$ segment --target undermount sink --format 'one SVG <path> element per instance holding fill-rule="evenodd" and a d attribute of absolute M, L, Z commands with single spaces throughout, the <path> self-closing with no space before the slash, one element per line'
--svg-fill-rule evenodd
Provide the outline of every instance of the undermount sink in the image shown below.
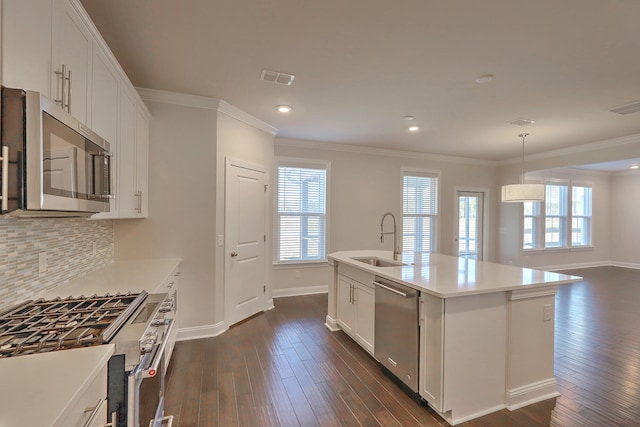
<path fill-rule="evenodd" d="M 367 264 L 377 267 L 393 267 L 407 265 L 399 261 L 395 261 L 384 259 L 378 257 L 372 256 L 367 257 L 355 257 L 351 259 Z"/>

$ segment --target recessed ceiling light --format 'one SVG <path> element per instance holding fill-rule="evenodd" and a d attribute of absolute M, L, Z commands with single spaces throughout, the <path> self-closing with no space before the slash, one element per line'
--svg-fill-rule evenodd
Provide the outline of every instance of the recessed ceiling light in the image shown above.
<path fill-rule="evenodd" d="M 417 125 L 413 125 L 415 126 L 411 126 L 407 129 L 411 132 L 416 132 L 421 129 L 421 127 Z"/>
<path fill-rule="evenodd" d="M 476 83 L 481 84 L 490 82 L 494 79 L 494 75 L 490 74 L 484 74 L 486 75 L 482 75 L 476 78 Z"/>
<path fill-rule="evenodd" d="M 292 109 L 293 108 L 287 105 L 279 105 L 276 107 L 279 112 L 283 113 L 287 113 L 291 111 Z"/>
<path fill-rule="evenodd" d="M 414 120 L 414 116 L 408 115 L 404 116 L 403 115 L 403 120 L 408 121 Z"/>
<path fill-rule="evenodd" d="M 630 169 L 639 169 L 640 167 L 639 165 L 634 165 L 630 166 Z"/>
<path fill-rule="evenodd" d="M 517 119 L 509 123 L 511 124 L 519 126 L 524 126 L 532 124 L 536 123 L 535 122 L 534 120 L 521 118 L 519 119 Z"/>

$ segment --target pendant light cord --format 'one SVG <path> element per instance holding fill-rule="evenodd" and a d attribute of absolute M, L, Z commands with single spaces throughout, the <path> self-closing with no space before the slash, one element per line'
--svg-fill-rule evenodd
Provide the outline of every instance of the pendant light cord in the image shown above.
<path fill-rule="evenodd" d="M 524 162 L 525 150 L 524 146 L 525 142 L 525 137 L 529 135 L 528 133 L 523 133 L 518 135 L 522 138 L 522 154 L 521 173 L 521 184 L 524 184 Z"/>

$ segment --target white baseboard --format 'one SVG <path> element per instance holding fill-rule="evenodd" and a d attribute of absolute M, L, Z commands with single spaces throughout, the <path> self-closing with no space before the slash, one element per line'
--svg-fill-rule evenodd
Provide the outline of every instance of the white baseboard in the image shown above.
<path fill-rule="evenodd" d="M 618 267 L 634 269 L 640 269 L 640 264 L 634 263 L 620 262 L 612 261 L 610 265 Z"/>
<path fill-rule="evenodd" d="M 535 267 L 529 267 L 538 270 L 550 271 L 567 270 L 580 269 L 584 268 L 601 267 L 612 265 L 612 261 L 601 261 L 599 262 L 595 262 L 575 263 L 569 264 L 555 265 Z"/>
<path fill-rule="evenodd" d="M 505 405 L 497 405 L 493 407 L 482 410 L 474 413 L 461 416 L 454 416 L 453 411 L 449 411 L 445 413 L 442 413 L 438 411 L 430 405 L 429 406 L 450 424 L 455 425 L 477 418 L 499 411 L 505 408 Z"/>
<path fill-rule="evenodd" d="M 557 390 L 557 383 L 554 377 L 548 379 L 506 391 L 506 407 L 512 411 L 534 403 L 555 397 L 560 396 Z"/>
<path fill-rule="evenodd" d="M 337 320 L 333 319 L 331 316 L 327 315 L 325 321 L 325 325 L 330 331 L 335 332 L 343 329 L 338 325 L 338 324 Z"/>
<path fill-rule="evenodd" d="M 208 338 L 217 336 L 223 333 L 229 329 L 225 322 L 223 321 L 213 325 L 206 325 L 193 327 L 181 328 L 178 331 L 177 337 L 177 341 L 190 340 L 195 339 Z"/>
<path fill-rule="evenodd" d="M 329 292 L 328 291 L 328 285 L 321 285 L 319 286 L 315 286 L 301 287 L 281 289 L 276 289 L 272 290 L 272 297 L 275 298 L 306 295 L 325 293 Z"/>

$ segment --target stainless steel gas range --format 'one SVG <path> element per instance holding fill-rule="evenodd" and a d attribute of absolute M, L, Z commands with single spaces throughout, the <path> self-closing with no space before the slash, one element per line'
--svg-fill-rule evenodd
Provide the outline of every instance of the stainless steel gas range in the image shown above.
<path fill-rule="evenodd" d="M 112 427 L 122 426 L 135 427 L 170 427 L 173 417 L 164 415 L 164 395 L 165 351 L 174 325 L 175 305 L 173 300 L 168 294 L 148 294 L 144 292 L 136 293 L 44 300 L 28 301 L 0 313 L 0 358 L 13 357 L 29 354 L 63 350 L 110 343 L 115 345 L 115 353 L 108 362 L 108 421 Z"/>

